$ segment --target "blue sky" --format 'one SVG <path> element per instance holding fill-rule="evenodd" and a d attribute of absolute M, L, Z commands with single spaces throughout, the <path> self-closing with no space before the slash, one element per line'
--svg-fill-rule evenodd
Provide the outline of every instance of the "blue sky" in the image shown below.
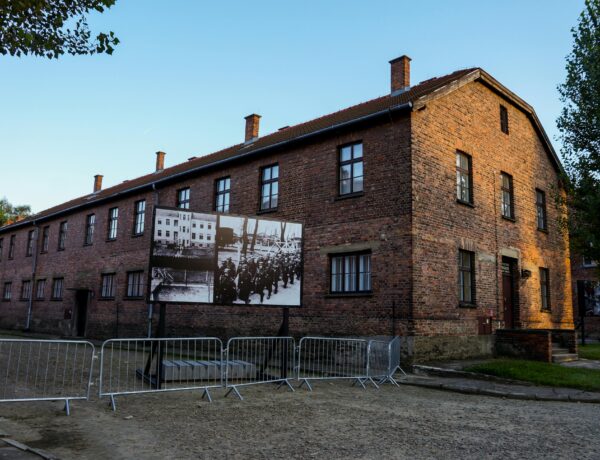
<path fill-rule="evenodd" d="M 254 112 L 261 114 L 261 135 L 388 93 L 389 89 L 389 60 L 405 53 L 412 57 L 412 84 L 465 67 L 480 66 L 532 105 L 557 148 L 555 122 L 561 107 L 556 87 L 565 77 L 565 58 L 572 46 L 570 29 L 575 25 L 585 0 L 521 0 L 301 1 L 258 1 L 118 0 L 114 7 L 104 14 L 91 17 L 94 30 L 113 30 L 122 41 L 112 56 L 69 56 L 53 61 L 30 57 L 20 58 L 0 56 L 0 86 L 2 90 L 0 117 L 0 197 L 5 196 L 14 204 L 30 204 L 35 212 L 91 192 L 94 174 L 104 174 L 104 188 L 153 171 L 156 150 L 167 151 L 167 166 L 243 141 L 244 116 Z"/>

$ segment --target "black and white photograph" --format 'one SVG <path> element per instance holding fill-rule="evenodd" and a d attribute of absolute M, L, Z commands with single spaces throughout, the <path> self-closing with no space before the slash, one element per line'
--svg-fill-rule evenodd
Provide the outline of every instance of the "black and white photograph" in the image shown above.
<path fill-rule="evenodd" d="M 302 278 L 302 224 L 296 223 L 220 215 L 217 236 L 218 265 L 215 278 L 214 301 L 219 304 L 271 305 L 276 306 L 301 306 Z"/>
<path fill-rule="evenodd" d="M 150 273 L 150 302 L 187 303 L 212 303 L 222 305 L 300 306 L 302 287 L 302 224 L 218 214 L 198 213 L 181 209 L 157 208 L 154 224 Z"/>
<path fill-rule="evenodd" d="M 150 301 L 176 303 L 213 303 L 212 286 L 214 282 L 214 271 L 216 232 L 216 215 L 191 212 L 183 209 L 172 209 L 156 208 L 152 247 L 150 277 Z"/>

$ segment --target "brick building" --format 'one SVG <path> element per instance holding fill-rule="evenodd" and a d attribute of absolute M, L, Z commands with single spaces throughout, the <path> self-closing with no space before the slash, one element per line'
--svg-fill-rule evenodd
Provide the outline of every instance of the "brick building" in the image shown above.
<path fill-rule="evenodd" d="M 561 232 L 552 193 L 560 189 L 558 159 L 532 107 L 479 68 L 466 69 L 410 85 L 410 59 L 404 56 L 391 61 L 391 92 L 385 96 L 264 136 L 259 136 L 259 115 L 247 116 L 244 143 L 165 169 L 165 153 L 157 152 L 155 172 L 102 190 L 102 176 L 95 176 L 94 192 L 0 229 L 0 327 L 99 337 L 146 335 L 148 308 L 142 296 L 147 273 L 153 205 L 160 205 L 244 215 L 261 215 L 304 223 L 303 307 L 290 311 L 291 334 L 364 335 L 401 334 L 407 337 L 407 350 L 418 357 L 465 356 L 489 353 L 496 328 L 573 328 L 568 236 Z M 274 334 L 282 318 L 277 310 L 248 306 L 168 305 L 167 327 L 170 333 L 202 335 Z M 369 283 L 332 285 L 332 261 L 349 268 L 359 258 L 367 264 Z"/>
<path fill-rule="evenodd" d="M 600 280 L 598 262 L 574 252 L 572 255 L 571 262 L 573 286 L 573 295 L 574 315 L 581 327 L 581 315 L 585 315 L 585 322 L 584 329 L 586 337 L 600 339 Z"/>

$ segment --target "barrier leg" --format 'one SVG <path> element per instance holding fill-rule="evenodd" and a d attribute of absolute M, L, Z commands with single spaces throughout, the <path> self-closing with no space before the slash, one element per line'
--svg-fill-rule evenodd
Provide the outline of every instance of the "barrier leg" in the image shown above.
<path fill-rule="evenodd" d="M 66 399 L 65 401 L 65 405 L 64 409 L 66 413 L 67 416 L 70 416 L 70 406 L 69 399 Z"/>
<path fill-rule="evenodd" d="M 368 381 L 371 382 L 376 389 L 379 389 L 379 387 L 375 381 L 374 381 L 372 377 L 370 377 L 369 376 Z"/>
<path fill-rule="evenodd" d="M 396 380 L 391 376 L 388 378 L 390 382 L 394 385 L 398 387 L 400 386 Z"/>
<path fill-rule="evenodd" d="M 116 412 L 116 404 L 115 400 L 114 395 L 111 394 L 110 397 L 110 404 L 113 411 L 114 412 Z"/>
<path fill-rule="evenodd" d="M 237 397 L 242 401 L 244 400 L 243 398 L 235 386 L 232 386 L 229 390 L 225 395 L 226 398 L 231 392 L 234 392 Z"/>
<path fill-rule="evenodd" d="M 312 387 L 308 381 L 307 379 L 302 379 L 301 383 L 298 388 L 300 388 L 304 385 L 306 384 L 307 388 L 309 391 L 313 391 Z"/>
<path fill-rule="evenodd" d="M 286 380 L 281 381 L 278 386 L 277 389 L 278 389 L 285 384 L 287 385 L 289 389 L 293 392 L 295 391 L 293 387 L 288 380 L 289 379 L 284 379 Z"/>
<path fill-rule="evenodd" d="M 361 385 L 363 389 L 366 389 L 366 385 L 365 387 L 363 380 L 360 378 L 356 378 L 352 385 L 353 386 L 355 386 L 357 383 Z"/>
<path fill-rule="evenodd" d="M 205 388 L 201 399 L 205 399 L 206 398 L 210 404 L 212 401 L 212 399 L 209 391 L 208 388 Z"/>

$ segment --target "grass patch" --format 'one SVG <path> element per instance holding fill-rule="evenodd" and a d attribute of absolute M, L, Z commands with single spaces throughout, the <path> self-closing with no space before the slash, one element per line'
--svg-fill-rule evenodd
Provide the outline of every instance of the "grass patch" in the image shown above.
<path fill-rule="evenodd" d="M 591 391 L 600 391 L 600 370 L 566 367 L 556 364 L 534 361 L 511 359 L 498 359 L 469 367 L 463 370 L 505 378 L 524 381 L 540 385 L 555 387 L 564 387 L 573 388 Z"/>
<path fill-rule="evenodd" d="M 600 344 L 590 344 L 579 347 L 579 356 L 580 358 L 596 360 L 600 360 Z"/>

